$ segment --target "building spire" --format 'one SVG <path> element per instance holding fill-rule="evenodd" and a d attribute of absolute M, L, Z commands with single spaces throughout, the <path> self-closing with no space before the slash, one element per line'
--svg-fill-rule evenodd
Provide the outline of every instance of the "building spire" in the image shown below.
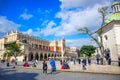
<path fill-rule="evenodd" d="M 11 33 L 14 33 L 14 30 L 12 28 Z"/>
<path fill-rule="evenodd" d="M 113 5 L 112 3 L 112 7 L 113 13 L 120 12 L 120 2 L 118 0 L 114 0 Z"/>
<path fill-rule="evenodd" d="M 16 29 L 16 33 L 19 33 L 19 31 L 20 30 Z"/>
<path fill-rule="evenodd" d="M 9 35 L 8 31 L 7 33 L 7 37 Z"/>

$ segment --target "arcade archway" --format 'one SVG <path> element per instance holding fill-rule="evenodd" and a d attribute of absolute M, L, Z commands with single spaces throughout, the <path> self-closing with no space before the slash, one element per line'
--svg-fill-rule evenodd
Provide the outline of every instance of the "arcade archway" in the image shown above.
<path fill-rule="evenodd" d="M 43 60 L 43 54 L 40 54 L 40 60 Z"/>
<path fill-rule="evenodd" d="M 47 54 L 44 54 L 44 59 L 47 60 Z"/>
<path fill-rule="evenodd" d="M 29 56 L 29 61 L 32 61 L 33 59 L 33 53 L 30 53 Z"/>
<path fill-rule="evenodd" d="M 39 58 L 38 53 L 36 53 L 35 56 L 35 60 L 38 60 Z"/>

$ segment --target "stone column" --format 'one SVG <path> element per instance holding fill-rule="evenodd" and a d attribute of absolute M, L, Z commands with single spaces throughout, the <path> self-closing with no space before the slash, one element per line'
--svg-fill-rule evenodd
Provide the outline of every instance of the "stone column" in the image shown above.
<path fill-rule="evenodd" d="M 29 61 L 29 54 L 26 54 L 26 61 Z"/>
<path fill-rule="evenodd" d="M 38 59 L 40 62 L 40 53 L 38 53 Z"/>
<path fill-rule="evenodd" d="M 47 58 L 48 60 L 48 55 L 49 55 L 47 52 Z"/>
<path fill-rule="evenodd" d="M 34 57 L 36 57 L 34 52 L 33 55 L 33 60 L 37 59 Z"/>
<path fill-rule="evenodd" d="M 45 55 L 44 54 L 44 53 L 42 53 L 43 55 L 43 60 Z"/>

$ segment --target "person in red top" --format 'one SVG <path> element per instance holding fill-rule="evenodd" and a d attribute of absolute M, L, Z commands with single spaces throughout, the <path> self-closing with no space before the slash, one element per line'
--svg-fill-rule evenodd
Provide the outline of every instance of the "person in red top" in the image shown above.
<path fill-rule="evenodd" d="M 23 66 L 25 67 L 29 67 L 29 66 L 28 62 L 25 62 Z"/>
<path fill-rule="evenodd" d="M 12 59 L 11 63 L 14 63 L 15 61 L 16 60 Z"/>
<path fill-rule="evenodd" d="M 64 61 L 63 60 L 61 67 L 61 69 L 65 69 L 64 65 Z"/>

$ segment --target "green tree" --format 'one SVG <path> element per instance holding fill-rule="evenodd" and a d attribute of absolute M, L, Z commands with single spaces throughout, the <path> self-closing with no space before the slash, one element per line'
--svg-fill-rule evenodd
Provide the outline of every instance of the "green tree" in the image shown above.
<path fill-rule="evenodd" d="M 88 57 L 92 57 L 90 56 L 95 53 L 95 49 L 96 49 L 94 46 L 90 45 L 86 45 L 82 46 L 80 50 L 80 54 L 84 54 L 88 56 Z"/>
<path fill-rule="evenodd" d="M 103 47 L 102 43 L 100 43 L 96 37 L 94 35 L 95 33 L 90 31 L 87 27 L 83 27 L 83 28 L 78 29 L 78 32 L 81 34 L 86 34 L 94 41 L 95 41 L 98 46 L 99 46 L 101 54 L 102 54 L 102 58 L 104 53 L 103 52 L 103 48 L 102 45 Z"/>
<path fill-rule="evenodd" d="M 101 15 L 102 17 L 102 22 L 100 30 L 97 31 L 98 36 L 100 37 L 100 41 L 99 42 L 96 36 L 93 36 L 97 33 L 95 32 L 90 31 L 87 27 L 79 28 L 78 30 L 79 34 L 87 34 L 91 39 L 92 37 L 92 41 L 93 39 L 99 47 L 100 48 L 100 52 L 103 58 L 104 56 L 104 49 L 103 45 L 102 36 L 101 36 L 103 32 L 102 29 L 103 24 L 104 26 L 105 19 L 107 12 L 107 8 L 109 7 L 106 6 L 99 8 L 98 11 Z"/>
<path fill-rule="evenodd" d="M 102 27 L 105 23 L 105 18 L 107 14 L 107 12 L 108 6 L 104 6 L 100 8 L 99 7 L 98 12 L 101 14 L 102 20 L 101 28 L 97 31 L 97 33 L 100 38 L 100 42 L 98 42 L 102 45 L 99 47 L 103 58 L 104 56 L 104 49 L 103 45 L 102 34 L 103 32 Z"/>
<path fill-rule="evenodd" d="M 5 45 L 6 49 L 5 55 L 9 56 L 9 57 L 13 56 L 16 60 L 17 58 L 17 57 L 22 55 L 23 54 L 23 50 L 21 50 L 20 46 L 21 48 L 21 45 L 16 43 L 17 42 L 13 42 Z"/>
<path fill-rule="evenodd" d="M 101 27 L 103 26 L 105 22 L 105 18 L 107 14 L 107 12 L 108 6 L 104 6 L 100 8 L 98 8 L 98 12 L 100 13 L 102 18 L 102 22 Z"/>

